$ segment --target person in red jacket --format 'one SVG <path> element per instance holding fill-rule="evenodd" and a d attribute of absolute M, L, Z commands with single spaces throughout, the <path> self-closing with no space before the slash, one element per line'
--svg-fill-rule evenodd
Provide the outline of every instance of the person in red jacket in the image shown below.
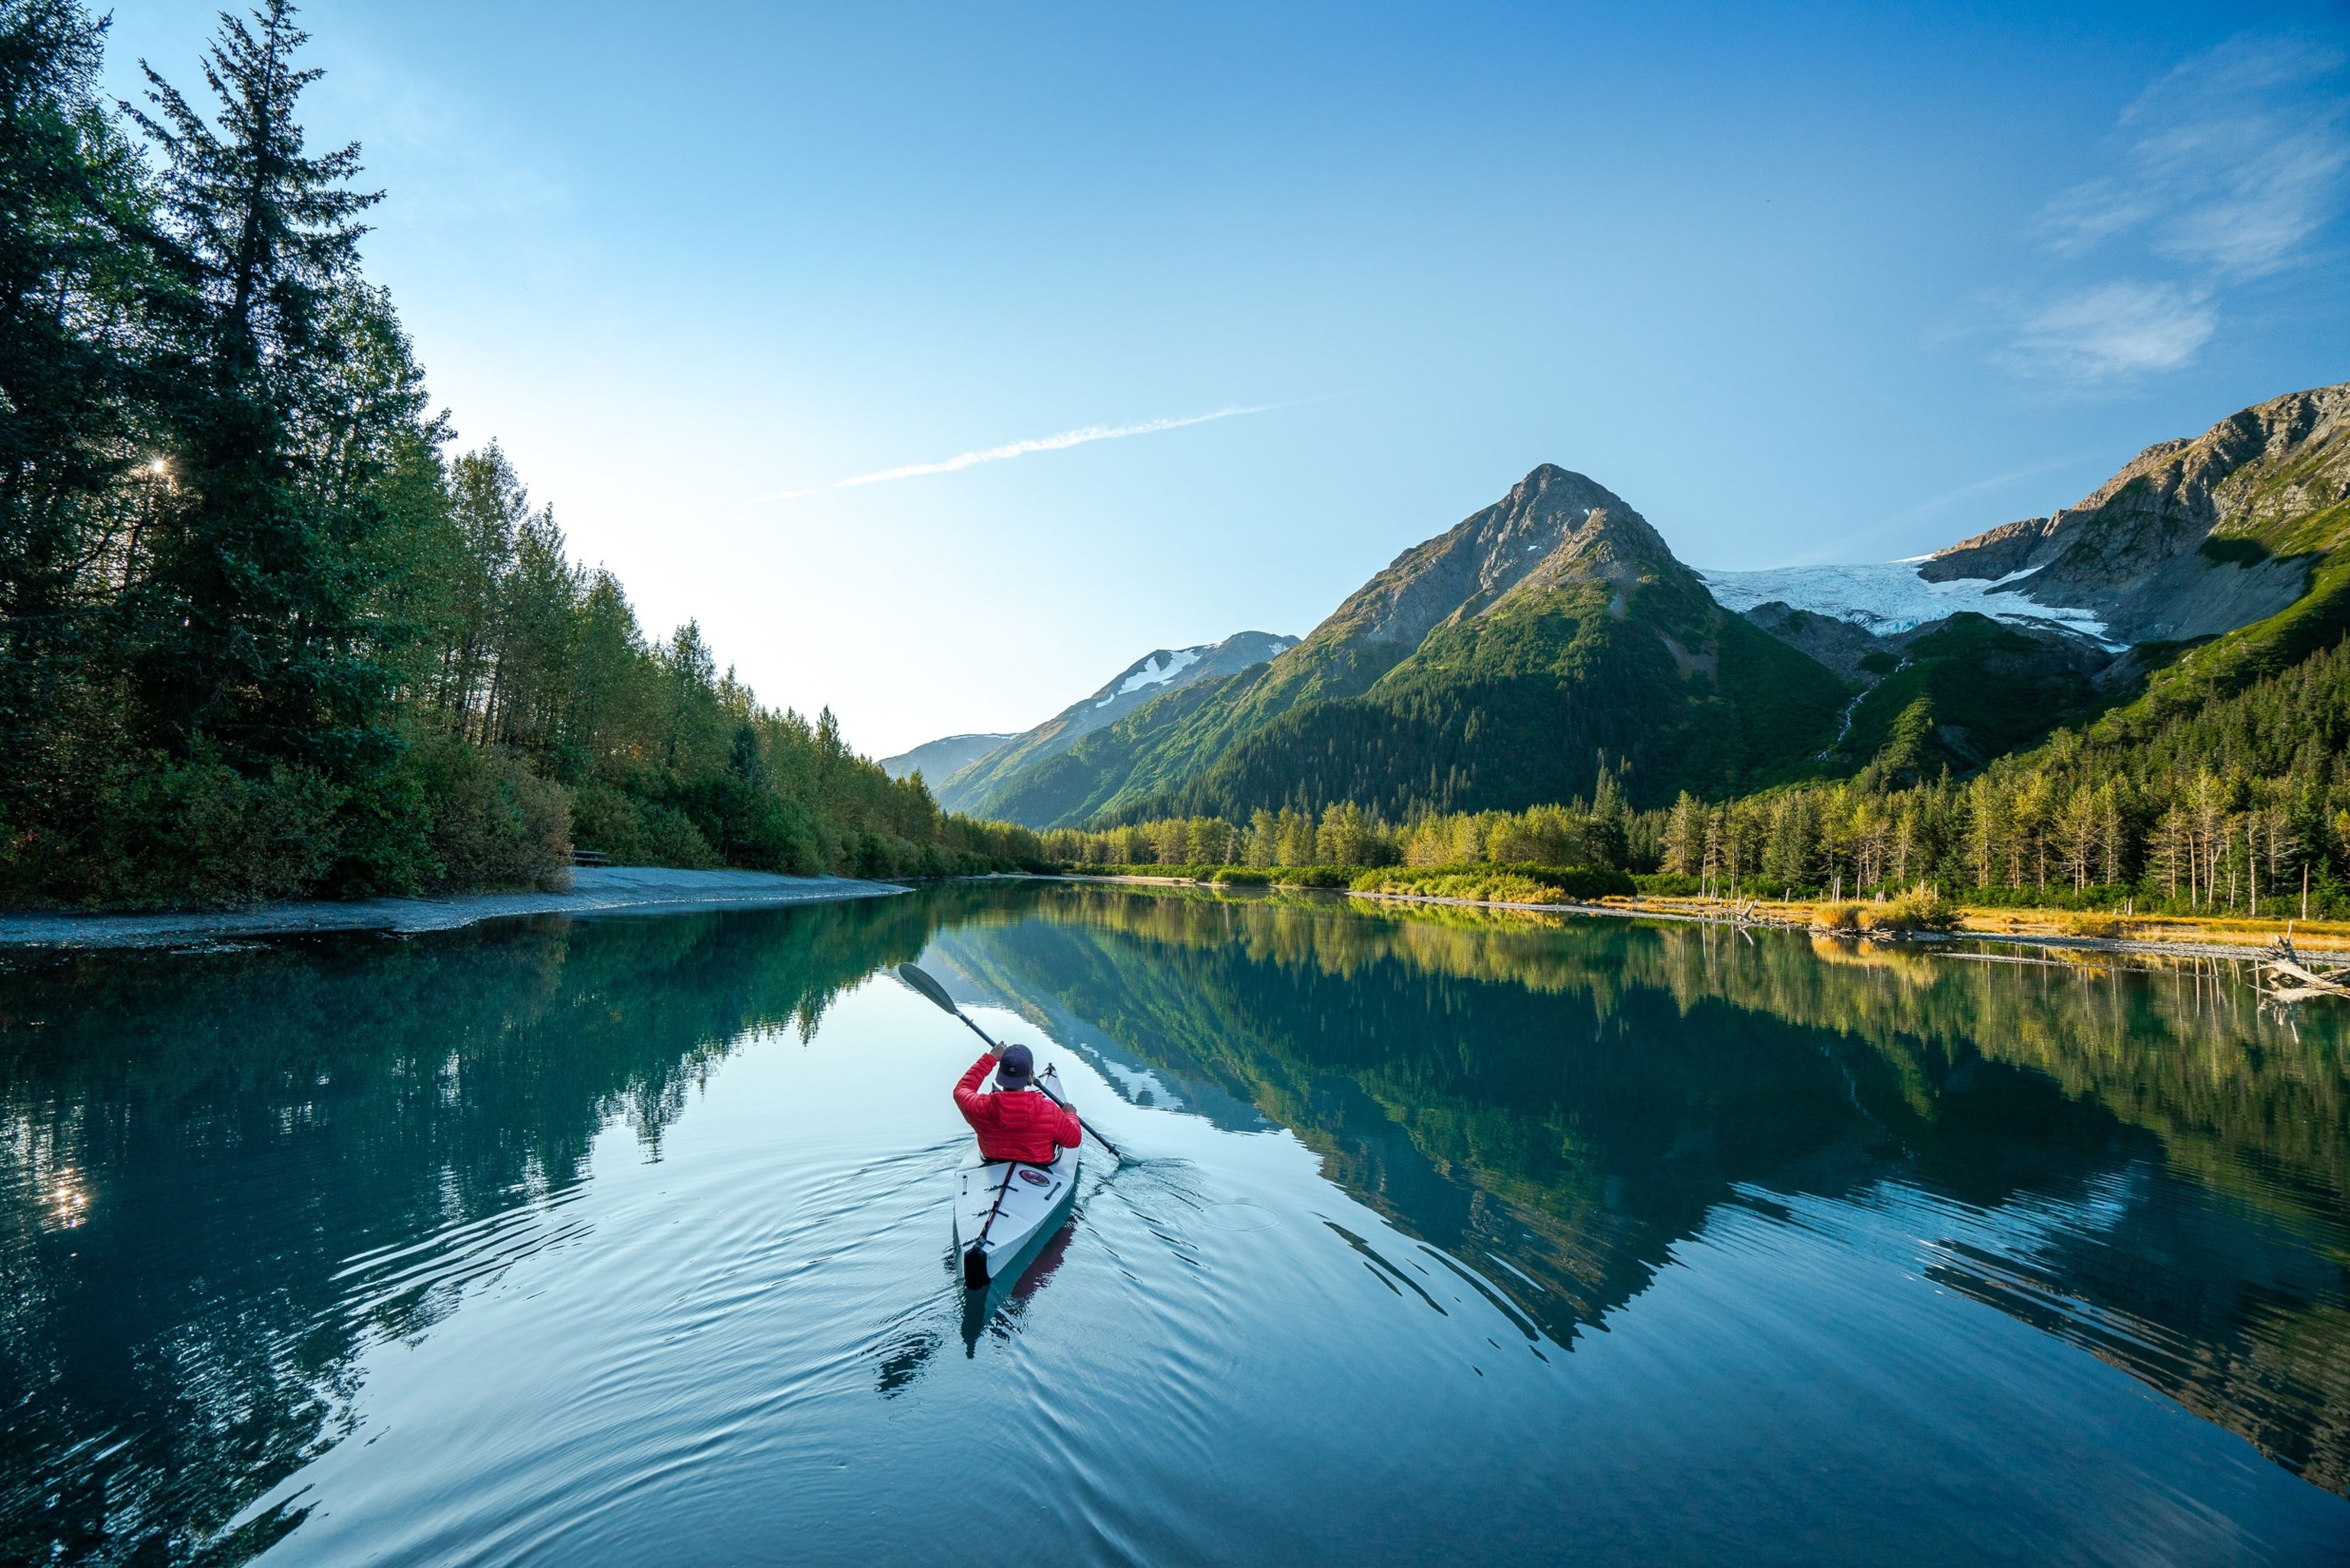
<path fill-rule="evenodd" d="M 1010 1160 L 1039 1165 L 1048 1164 L 1056 1157 L 1055 1146 L 1074 1147 L 1079 1143 L 1083 1129 L 1076 1114 L 1034 1085 L 1033 1054 L 1027 1046 L 1014 1044 L 982 1055 L 965 1073 L 954 1088 L 954 1100 L 962 1116 L 976 1132 L 982 1157 L 989 1161 Z M 992 1065 L 996 1069 L 996 1090 L 985 1093 L 979 1086 Z"/>

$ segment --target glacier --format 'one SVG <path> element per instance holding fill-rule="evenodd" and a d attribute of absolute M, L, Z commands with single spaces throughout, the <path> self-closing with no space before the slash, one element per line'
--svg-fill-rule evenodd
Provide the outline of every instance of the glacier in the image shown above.
<path fill-rule="evenodd" d="M 1709 589 L 1723 607 L 1741 612 L 1776 599 L 1799 609 L 1856 624 L 1877 635 L 1898 633 L 1966 609 L 2012 624 L 2061 628 L 2084 635 L 2116 651 L 2123 646 L 2107 639 L 2106 622 L 2090 609 L 2043 606 L 2026 598 L 2010 586 L 2029 573 L 2017 573 L 2000 579 L 1965 578 L 1933 583 L 1918 576 L 1914 560 L 1874 564 L 1794 566 L 1742 571 L 1697 569 Z"/>

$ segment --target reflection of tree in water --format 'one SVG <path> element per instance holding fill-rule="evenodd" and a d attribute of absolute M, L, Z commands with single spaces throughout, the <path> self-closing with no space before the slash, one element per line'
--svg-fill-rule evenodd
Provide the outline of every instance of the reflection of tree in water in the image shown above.
<path fill-rule="evenodd" d="M 1991 1210 L 2019 1203 L 2099 1212 L 2097 1228 L 2056 1225 L 2032 1238 L 2029 1281 L 1952 1251 L 1945 1282 L 2085 1345 L 2334 1490 L 2350 1490 L 2350 1315 L 2344 1310 L 2345 1036 L 2341 1018 L 2262 1019 L 2243 990 L 2207 968 L 2150 973 L 1864 951 L 1770 931 L 1751 941 L 1717 928 L 1347 909 L 1329 900 L 1147 895 L 1087 888 L 1029 906 L 1031 919 L 975 923 L 941 939 L 967 973 L 1009 996 L 1045 995 L 1168 1075 L 1219 1086 L 1298 1131 L 1340 1183 L 1403 1228 L 1477 1266 L 1521 1311 L 1562 1342 L 1645 1287 L 1668 1250 L 1744 1183 L 1827 1194 L 1859 1193 L 1892 1177 Z M 2124 1174 L 2142 1190 L 2106 1213 Z"/>
<path fill-rule="evenodd" d="M 29 1562 L 238 1561 L 299 1519 L 265 1520 L 209 1552 L 204 1542 L 244 1506 L 342 1434 L 351 1417 L 355 1355 L 371 1342 L 419 1334 L 453 1305 L 458 1289 L 566 1235 L 565 1199 L 597 1135 L 619 1119 L 633 1127 L 650 1158 L 694 1085 L 743 1036 L 793 1028 L 806 1035 L 843 985 L 920 950 L 929 917 L 918 899 L 893 898 L 756 914 L 504 927 L 409 941 L 369 939 L 197 957 L 85 957 L 0 972 L 0 1238 L 8 1276 L 0 1317 L 0 1559 Z"/>

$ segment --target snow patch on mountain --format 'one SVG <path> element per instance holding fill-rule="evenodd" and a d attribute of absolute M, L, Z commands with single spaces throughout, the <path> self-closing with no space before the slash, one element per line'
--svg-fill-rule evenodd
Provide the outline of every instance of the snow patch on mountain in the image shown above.
<path fill-rule="evenodd" d="M 2029 573 L 2020 572 L 1998 579 L 1962 578 L 1933 583 L 1920 576 L 1912 560 L 1879 564 L 1786 567 L 1750 571 L 1698 571 L 1718 603 L 1741 613 L 1766 602 L 1782 601 L 1795 608 L 1856 624 L 1879 636 L 1896 633 L 1966 610 L 2004 622 L 2061 628 L 2087 636 L 2112 649 L 2121 647 L 2107 638 L 2106 622 L 2090 609 L 2043 606 L 2009 587 Z"/>
<path fill-rule="evenodd" d="M 1160 666 L 1158 654 L 1152 655 L 1125 679 L 1115 691 L 1097 702 L 1096 707 L 1107 707 L 1119 698 L 1149 686 L 1163 684 L 1199 661 L 1207 648 L 1175 650 L 1169 654 L 1166 664 Z"/>

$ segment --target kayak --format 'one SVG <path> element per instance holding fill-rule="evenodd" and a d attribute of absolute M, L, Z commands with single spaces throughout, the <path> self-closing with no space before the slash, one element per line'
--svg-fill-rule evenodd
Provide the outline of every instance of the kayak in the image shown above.
<path fill-rule="evenodd" d="M 1073 1147 L 1061 1149 L 1050 1164 L 983 1160 L 976 1155 L 956 1172 L 959 1185 L 955 1213 L 956 1243 L 966 1287 L 977 1291 L 1014 1277 L 1031 1262 L 1039 1243 L 1056 1230 L 1073 1204 L 1080 1151 Z"/>

